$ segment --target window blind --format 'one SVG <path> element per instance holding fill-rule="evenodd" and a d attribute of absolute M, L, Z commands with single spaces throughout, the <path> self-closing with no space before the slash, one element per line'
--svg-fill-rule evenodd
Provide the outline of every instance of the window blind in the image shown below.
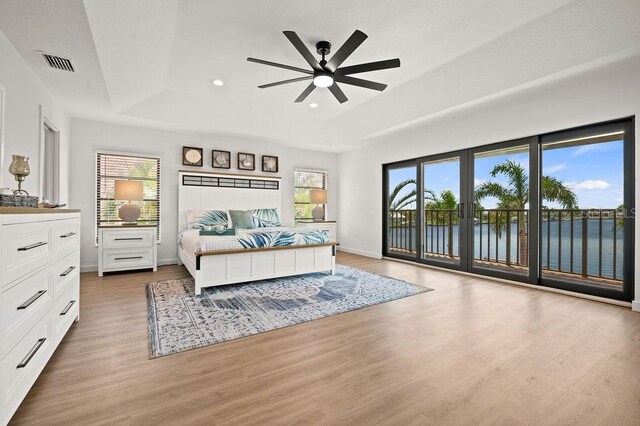
<path fill-rule="evenodd" d="M 294 198 L 295 220 L 312 218 L 312 211 L 315 205 L 310 204 L 310 189 L 327 189 L 327 172 L 318 171 L 302 170 L 296 169 L 294 172 Z"/>
<path fill-rule="evenodd" d="M 160 241 L 160 158 L 131 155 L 104 153 L 98 152 L 96 164 L 97 164 L 96 219 L 96 226 L 105 223 L 118 223 L 123 221 L 118 217 L 118 208 L 126 202 L 114 200 L 115 181 L 127 179 L 141 181 L 143 182 L 143 201 L 135 202 L 141 208 L 141 215 L 137 222 L 144 224 L 155 224 L 157 228 L 157 241 Z M 97 240 L 97 226 L 96 228 L 96 242 Z"/>

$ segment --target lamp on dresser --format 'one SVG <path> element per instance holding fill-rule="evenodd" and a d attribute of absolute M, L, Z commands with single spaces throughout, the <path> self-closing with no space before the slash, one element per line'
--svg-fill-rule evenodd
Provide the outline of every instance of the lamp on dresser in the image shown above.
<path fill-rule="evenodd" d="M 132 201 L 143 201 L 143 181 L 127 180 L 115 180 L 115 200 L 123 200 L 129 202 L 119 207 L 118 214 L 124 225 L 137 225 L 137 221 L 140 216 L 140 209 L 137 205 L 132 203 Z"/>
<path fill-rule="evenodd" d="M 312 211 L 312 215 L 313 219 L 317 221 L 324 220 L 325 218 L 324 206 L 327 202 L 327 191 L 322 189 L 311 189 L 310 192 L 310 204 L 316 204 L 316 207 Z"/>

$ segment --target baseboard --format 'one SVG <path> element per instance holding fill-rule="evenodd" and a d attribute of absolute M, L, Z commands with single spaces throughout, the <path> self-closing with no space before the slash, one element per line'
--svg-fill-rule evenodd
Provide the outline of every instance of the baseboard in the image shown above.
<path fill-rule="evenodd" d="M 90 272 L 97 272 L 98 270 L 98 265 L 85 265 L 80 267 L 80 271 L 81 273 Z M 178 263 L 178 259 L 176 258 L 177 259 L 172 259 L 158 260 L 157 266 L 161 266 L 172 265 L 177 265 Z"/>
<path fill-rule="evenodd" d="M 354 249 L 347 248 L 342 246 L 338 246 L 337 249 L 339 251 L 358 255 L 372 258 L 380 260 L 382 257 L 380 254 L 372 252 L 365 251 Z"/>
<path fill-rule="evenodd" d="M 640 300 L 634 300 L 632 303 L 632 310 L 638 312 L 640 312 Z"/>

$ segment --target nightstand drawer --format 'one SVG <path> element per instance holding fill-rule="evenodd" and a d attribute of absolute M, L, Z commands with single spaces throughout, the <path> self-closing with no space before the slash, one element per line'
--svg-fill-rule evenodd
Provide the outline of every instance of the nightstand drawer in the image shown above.
<path fill-rule="evenodd" d="M 139 268 L 150 268 L 154 267 L 154 255 L 152 247 L 145 249 L 134 249 L 104 250 L 102 256 L 102 263 L 104 271 L 113 270 L 119 270 Z"/>
<path fill-rule="evenodd" d="M 102 235 L 103 241 L 101 242 L 104 249 L 150 247 L 155 243 L 155 228 L 145 228 L 147 229 L 136 230 L 103 230 Z"/>

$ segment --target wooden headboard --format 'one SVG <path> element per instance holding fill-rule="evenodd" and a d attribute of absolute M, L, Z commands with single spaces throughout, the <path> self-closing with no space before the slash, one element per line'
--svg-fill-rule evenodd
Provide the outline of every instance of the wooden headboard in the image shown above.
<path fill-rule="evenodd" d="M 281 212 L 281 182 L 279 178 L 275 177 L 215 173 L 209 173 L 185 171 L 180 171 L 178 178 L 178 233 L 187 228 L 186 211 L 191 209 L 208 210 L 214 209 L 227 210 L 244 210 L 262 208 L 276 208 Z"/>

